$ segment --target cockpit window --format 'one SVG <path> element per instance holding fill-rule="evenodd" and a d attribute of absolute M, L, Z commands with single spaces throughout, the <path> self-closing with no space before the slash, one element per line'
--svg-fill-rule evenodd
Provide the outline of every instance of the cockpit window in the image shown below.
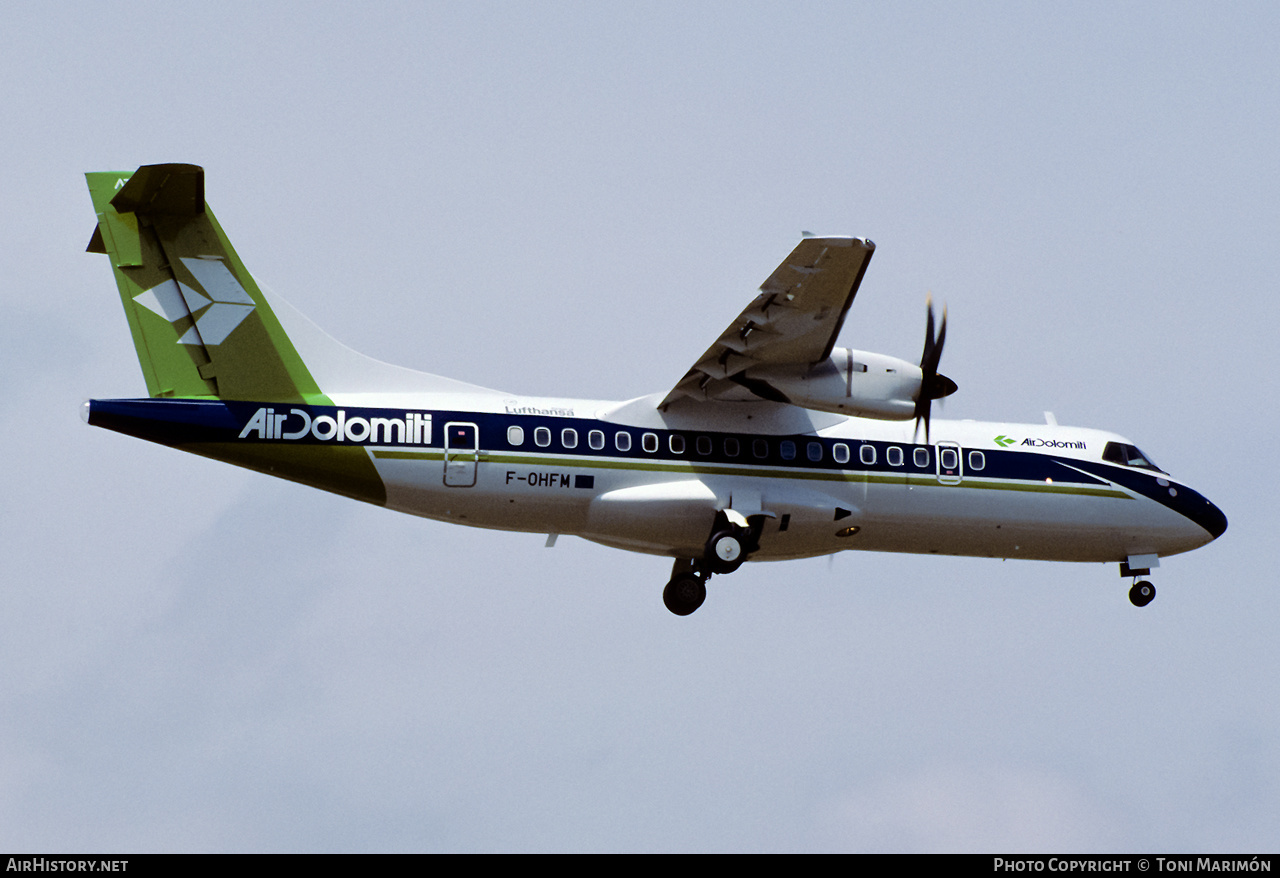
<path fill-rule="evenodd" d="M 1164 472 L 1135 446 L 1116 442 L 1108 442 L 1104 448 L 1102 456 L 1103 460 L 1122 465 L 1139 468 L 1148 469 L 1159 472 Z"/>

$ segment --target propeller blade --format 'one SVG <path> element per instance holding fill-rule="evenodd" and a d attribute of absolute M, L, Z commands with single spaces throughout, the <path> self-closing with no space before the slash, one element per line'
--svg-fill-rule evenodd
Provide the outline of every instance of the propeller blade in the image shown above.
<path fill-rule="evenodd" d="M 930 431 L 929 427 L 930 419 L 930 404 L 927 400 L 923 405 L 923 409 L 917 406 L 916 425 L 913 434 L 913 441 L 917 438 L 922 421 L 923 422 L 926 440 L 926 445 L 930 444 Z"/>
<path fill-rule="evenodd" d="M 920 365 L 922 377 L 915 408 L 916 427 L 913 438 L 918 434 L 922 422 L 925 430 L 926 444 L 930 444 L 930 426 L 931 404 L 933 400 L 942 398 L 955 392 L 958 388 L 953 380 L 937 372 L 945 342 L 947 318 L 947 311 L 945 307 L 942 318 L 935 337 L 935 323 L 931 293 L 927 300 L 926 335 Z"/>
<path fill-rule="evenodd" d="M 937 337 L 932 352 L 933 357 L 930 365 L 932 373 L 936 377 L 937 371 L 945 341 L 947 324 L 947 310 L 944 305 L 944 310 Z"/>
<path fill-rule="evenodd" d="M 924 369 L 931 356 L 934 342 L 934 317 L 931 292 L 927 297 L 926 307 L 927 309 L 927 319 L 925 340 L 921 358 L 921 367 Z"/>

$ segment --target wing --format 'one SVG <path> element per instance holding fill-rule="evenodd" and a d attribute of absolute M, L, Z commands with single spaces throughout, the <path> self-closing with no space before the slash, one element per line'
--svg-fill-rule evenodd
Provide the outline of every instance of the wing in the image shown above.
<path fill-rule="evenodd" d="M 759 294 L 674 387 L 659 406 L 664 409 L 676 400 L 743 397 L 742 387 L 757 397 L 785 401 L 775 390 L 744 375 L 749 367 L 818 363 L 830 355 L 848 309 L 858 289 L 875 246 L 871 240 L 839 237 L 805 238 L 761 286 Z"/>

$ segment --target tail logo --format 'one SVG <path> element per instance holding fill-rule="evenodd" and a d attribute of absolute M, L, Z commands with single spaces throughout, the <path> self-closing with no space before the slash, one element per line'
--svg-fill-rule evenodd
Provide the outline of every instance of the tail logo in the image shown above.
<path fill-rule="evenodd" d="M 256 308 L 252 299 L 220 257 L 182 257 L 181 261 L 202 288 L 203 293 L 184 283 L 170 279 L 136 296 L 135 302 L 174 324 L 188 318 L 194 318 L 194 324 L 176 341 L 180 345 L 220 345 Z"/>

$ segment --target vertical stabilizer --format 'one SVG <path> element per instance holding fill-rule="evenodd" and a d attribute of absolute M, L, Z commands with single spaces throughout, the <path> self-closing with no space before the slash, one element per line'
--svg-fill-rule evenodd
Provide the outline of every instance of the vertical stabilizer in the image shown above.
<path fill-rule="evenodd" d="M 325 402 L 320 390 L 259 289 L 204 201 L 204 169 L 194 165 L 166 164 L 139 167 L 135 172 L 99 172 L 86 175 L 99 223 L 87 250 L 109 255 L 150 397 L 241 400 Z"/>

